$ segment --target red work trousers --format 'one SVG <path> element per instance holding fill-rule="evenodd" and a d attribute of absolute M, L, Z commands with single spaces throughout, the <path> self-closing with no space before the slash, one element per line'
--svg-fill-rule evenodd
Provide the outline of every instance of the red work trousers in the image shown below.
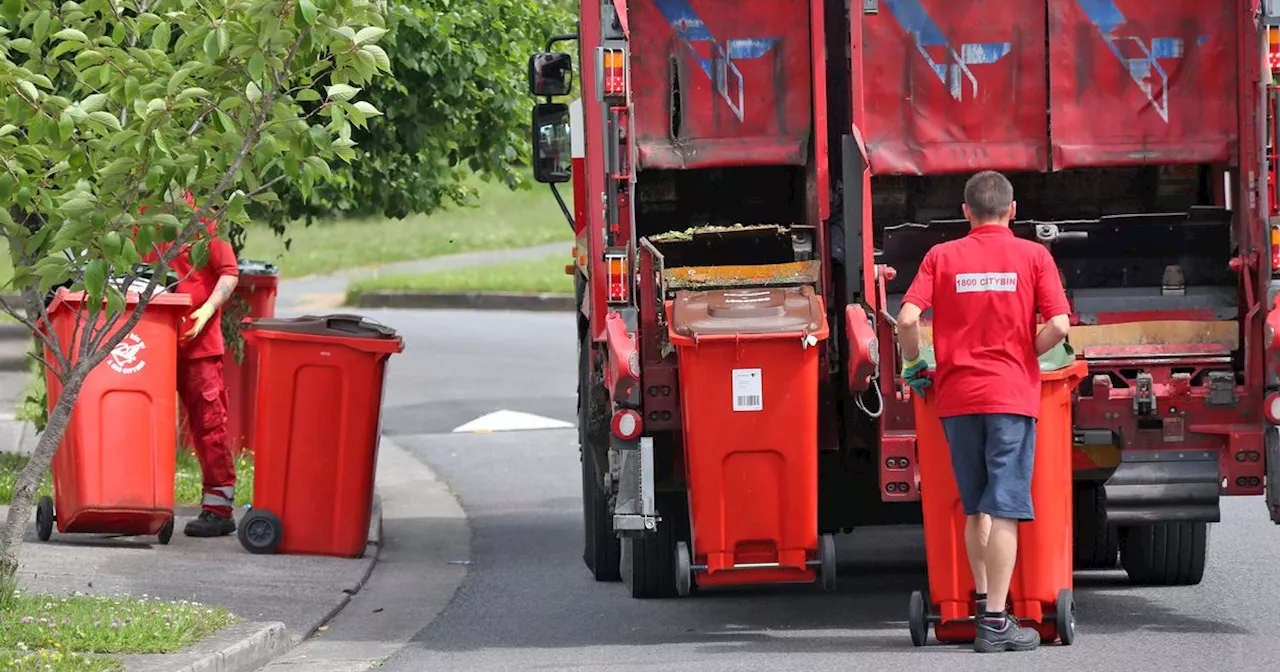
<path fill-rule="evenodd" d="M 196 454 L 201 467 L 203 484 L 202 509 L 224 517 L 231 516 L 234 503 L 235 470 L 234 459 L 228 444 L 227 423 L 228 395 L 223 377 L 223 356 L 178 358 L 178 393 L 185 410 Z"/>

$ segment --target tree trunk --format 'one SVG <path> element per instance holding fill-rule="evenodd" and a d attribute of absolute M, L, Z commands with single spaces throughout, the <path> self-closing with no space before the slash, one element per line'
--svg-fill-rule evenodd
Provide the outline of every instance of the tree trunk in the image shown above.
<path fill-rule="evenodd" d="M 50 465 L 68 425 L 73 407 L 82 385 L 92 366 L 84 366 L 93 360 L 87 357 L 88 361 L 76 362 L 65 377 L 60 397 L 49 415 L 47 424 L 31 454 L 28 462 L 17 478 L 4 527 L 0 532 L 0 602 L 8 602 L 17 586 L 17 571 L 19 567 L 19 552 L 41 482 Z"/>

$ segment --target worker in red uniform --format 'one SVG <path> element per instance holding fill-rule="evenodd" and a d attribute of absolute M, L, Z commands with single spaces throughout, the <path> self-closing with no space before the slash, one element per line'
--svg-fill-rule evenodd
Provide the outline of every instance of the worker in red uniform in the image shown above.
<path fill-rule="evenodd" d="M 1067 337 L 1070 310 L 1056 264 L 1045 246 L 1014 236 L 1009 225 L 1015 213 L 1012 184 L 1001 174 L 989 171 L 975 175 L 965 184 L 963 211 L 972 228 L 966 237 L 934 246 L 926 255 L 906 295 L 897 322 L 905 381 L 919 393 L 933 385 L 936 405 L 950 447 L 952 464 L 966 517 L 966 549 L 979 599 L 975 652 L 1022 651 L 1036 649 L 1041 638 L 1034 629 L 1021 627 L 1007 614 L 1006 601 L 1017 554 L 1018 522 L 1032 520 L 1031 480 L 1041 385 L 1038 358 Z M 932 380 L 924 375 L 929 367 L 921 358 L 919 326 L 922 313 L 931 308 L 937 371 Z M 1038 331 L 1037 312 L 1047 321 Z"/>
<path fill-rule="evenodd" d="M 179 279 L 175 293 L 188 294 L 195 309 L 184 322 L 178 349 L 178 394 L 185 410 L 202 474 L 203 486 L 202 510 L 198 517 L 188 522 L 184 531 L 186 535 L 196 537 L 216 537 L 234 533 L 236 528 L 232 512 L 236 474 L 226 429 L 228 398 L 223 375 L 224 339 L 221 327 L 222 308 L 232 295 L 238 283 L 238 262 L 230 244 L 217 236 L 215 224 L 206 221 L 210 238 L 208 261 L 199 269 L 193 268 L 190 243 L 175 257 L 170 266 Z M 170 244 L 160 243 L 158 252 L 163 253 Z M 157 254 L 153 251 L 146 260 L 153 262 Z M 194 207 L 194 198 L 187 193 L 187 201 Z"/>

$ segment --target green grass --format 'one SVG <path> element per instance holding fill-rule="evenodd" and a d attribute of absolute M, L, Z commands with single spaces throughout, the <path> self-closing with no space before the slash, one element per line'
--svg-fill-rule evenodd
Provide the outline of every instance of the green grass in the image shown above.
<path fill-rule="evenodd" d="M 198 460 L 190 450 L 183 448 L 178 450 L 176 457 L 175 490 L 175 507 L 198 507 L 202 498 L 202 479 Z M 27 456 L 5 453 L 0 453 L 0 504 L 7 504 L 11 501 L 14 484 L 18 475 L 28 462 Z M 236 460 L 236 506 L 242 506 L 252 501 L 254 475 L 252 455 L 243 452 Z M 47 472 L 39 491 L 40 495 L 52 496 L 52 476 Z"/>
<path fill-rule="evenodd" d="M 501 185 L 474 178 L 469 182 L 479 190 L 479 207 L 455 206 L 428 216 L 413 216 L 400 220 L 342 220 L 316 223 L 309 227 L 294 223 L 282 239 L 263 227 L 250 229 L 241 258 L 276 263 L 283 277 L 297 277 L 346 269 L 421 259 L 456 253 L 525 247 L 573 239 L 573 234 L 547 185 L 534 183 L 531 191 L 512 191 Z M 565 199 L 571 199 L 571 185 L 558 185 Z M 285 240 L 292 238 L 290 249 L 285 251 Z"/>
<path fill-rule="evenodd" d="M 25 670 L 46 670 L 113 671 L 123 669 L 119 662 L 91 654 L 131 654 L 170 653 L 181 649 L 236 621 L 236 617 L 224 610 L 189 602 L 167 602 L 156 599 L 120 597 L 23 595 L 17 594 L 0 611 L 0 669 Z"/>
<path fill-rule="evenodd" d="M 495 265 L 416 274 L 393 274 L 355 281 L 349 291 L 349 302 L 362 292 L 382 290 L 413 291 L 440 291 L 444 292 L 467 291 L 550 293 L 574 293 L 572 276 L 565 274 L 565 266 L 573 262 L 566 248 L 565 253 Z"/>

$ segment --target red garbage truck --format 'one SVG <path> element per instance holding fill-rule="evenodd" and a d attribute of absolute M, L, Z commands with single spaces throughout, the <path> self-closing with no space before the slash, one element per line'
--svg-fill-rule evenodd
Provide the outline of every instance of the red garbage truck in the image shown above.
<path fill-rule="evenodd" d="M 1077 568 L 1123 567 L 1136 584 L 1191 585 L 1202 580 L 1210 523 L 1221 522 L 1221 497 L 1259 495 L 1280 522 L 1280 489 L 1265 487 L 1279 462 L 1280 384 L 1276 369 L 1280 259 L 1267 145 L 1277 122 L 1270 107 L 1269 28 L 1280 11 L 1259 0 L 972 0 L 961 4 L 944 0 L 584 0 L 576 33 L 553 36 L 529 61 L 534 147 L 534 178 L 552 186 L 572 181 L 571 205 L 555 192 L 576 237 L 572 272 L 578 300 L 579 403 L 585 562 L 597 581 L 624 581 L 634 597 L 670 597 L 706 585 L 832 580 L 831 536 L 861 526 L 919 523 L 921 512 L 913 402 L 900 381 L 893 317 L 927 249 L 967 232 L 959 208 L 964 180 L 979 169 L 1002 170 L 1015 185 L 1017 234 L 1049 246 L 1059 265 L 1073 308 L 1070 344 L 1089 369 L 1073 396 L 1074 561 Z M 817 477 L 802 476 L 812 458 Z"/>

